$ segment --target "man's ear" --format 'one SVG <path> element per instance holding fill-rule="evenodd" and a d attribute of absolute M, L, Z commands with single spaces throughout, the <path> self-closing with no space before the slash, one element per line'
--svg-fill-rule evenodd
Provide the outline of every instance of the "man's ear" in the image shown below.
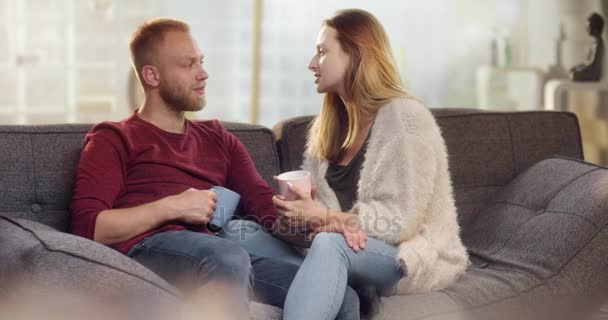
<path fill-rule="evenodd" d="M 160 76 L 157 68 L 151 65 L 143 65 L 141 73 L 143 82 L 148 86 L 153 87 L 157 87 L 159 84 L 159 80 Z"/>

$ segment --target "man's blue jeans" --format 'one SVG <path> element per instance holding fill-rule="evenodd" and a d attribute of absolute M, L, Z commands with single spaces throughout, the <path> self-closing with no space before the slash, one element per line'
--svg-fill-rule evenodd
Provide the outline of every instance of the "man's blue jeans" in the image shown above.
<path fill-rule="evenodd" d="M 219 236 L 182 230 L 159 233 L 146 238 L 138 243 L 129 251 L 128 255 L 186 293 L 191 292 L 205 286 L 213 286 L 219 283 L 230 300 L 229 308 L 247 310 L 249 298 L 249 293 L 253 288 L 253 299 L 260 302 L 282 308 L 290 285 L 298 269 L 298 266 L 275 258 L 250 254 L 238 244 Z M 345 296 L 345 301 L 336 319 L 358 319 L 359 304 L 356 294 L 352 290 Z"/>

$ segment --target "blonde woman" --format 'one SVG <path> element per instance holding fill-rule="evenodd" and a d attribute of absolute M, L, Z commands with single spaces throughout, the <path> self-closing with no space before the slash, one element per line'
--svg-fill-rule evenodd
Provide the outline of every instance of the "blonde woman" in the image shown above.
<path fill-rule="evenodd" d="M 315 199 L 292 186 L 299 199 L 287 202 L 281 195 L 272 198 L 278 212 L 289 219 L 316 223 L 312 245 L 289 289 L 284 308 L 284 319 L 333 319 L 337 314 L 348 283 L 354 287 L 374 287 L 380 295 L 416 293 L 441 289 L 453 283 L 464 271 L 468 263 L 467 253 L 460 239 L 444 140 L 433 116 L 425 106 L 402 89 L 386 33 L 376 18 L 365 10 L 341 10 L 324 22 L 317 39 L 316 52 L 308 67 L 314 74 L 317 91 L 324 94 L 323 108 L 311 127 L 303 168 L 310 171 L 317 189 Z"/>

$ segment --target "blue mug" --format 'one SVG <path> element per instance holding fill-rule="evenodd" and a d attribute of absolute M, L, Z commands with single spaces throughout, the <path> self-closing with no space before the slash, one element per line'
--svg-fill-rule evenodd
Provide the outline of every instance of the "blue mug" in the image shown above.
<path fill-rule="evenodd" d="M 213 229 L 219 230 L 223 229 L 226 225 L 231 219 L 235 213 L 240 201 L 240 195 L 232 190 L 219 186 L 214 186 L 208 190 L 215 192 L 217 195 L 216 208 L 212 217 L 209 222 L 209 226 Z"/>

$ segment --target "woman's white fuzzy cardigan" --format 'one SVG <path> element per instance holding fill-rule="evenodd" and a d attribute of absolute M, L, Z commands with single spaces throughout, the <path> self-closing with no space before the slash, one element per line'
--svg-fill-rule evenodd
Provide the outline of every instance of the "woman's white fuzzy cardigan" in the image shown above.
<path fill-rule="evenodd" d="M 369 236 L 397 245 L 399 249 L 397 259 L 400 266 L 406 271 L 406 275 L 398 284 L 398 294 L 420 293 L 442 289 L 454 282 L 466 269 L 468 262 L 467 252 L 461 241 L 449 172 L 446 146 L 434 117 L 426 107 L 415 99 L 405 97 L 393 100 L 380 108 L 372 126 L 358 185 L 358 198 L 352 210 Z M 327 208 L 341 209 L 337 198 L 325 179 L 328 163 L 311 156 L 307 149 L 302 169 L 310 171 L 317 188 L 316 201 Z"/>

